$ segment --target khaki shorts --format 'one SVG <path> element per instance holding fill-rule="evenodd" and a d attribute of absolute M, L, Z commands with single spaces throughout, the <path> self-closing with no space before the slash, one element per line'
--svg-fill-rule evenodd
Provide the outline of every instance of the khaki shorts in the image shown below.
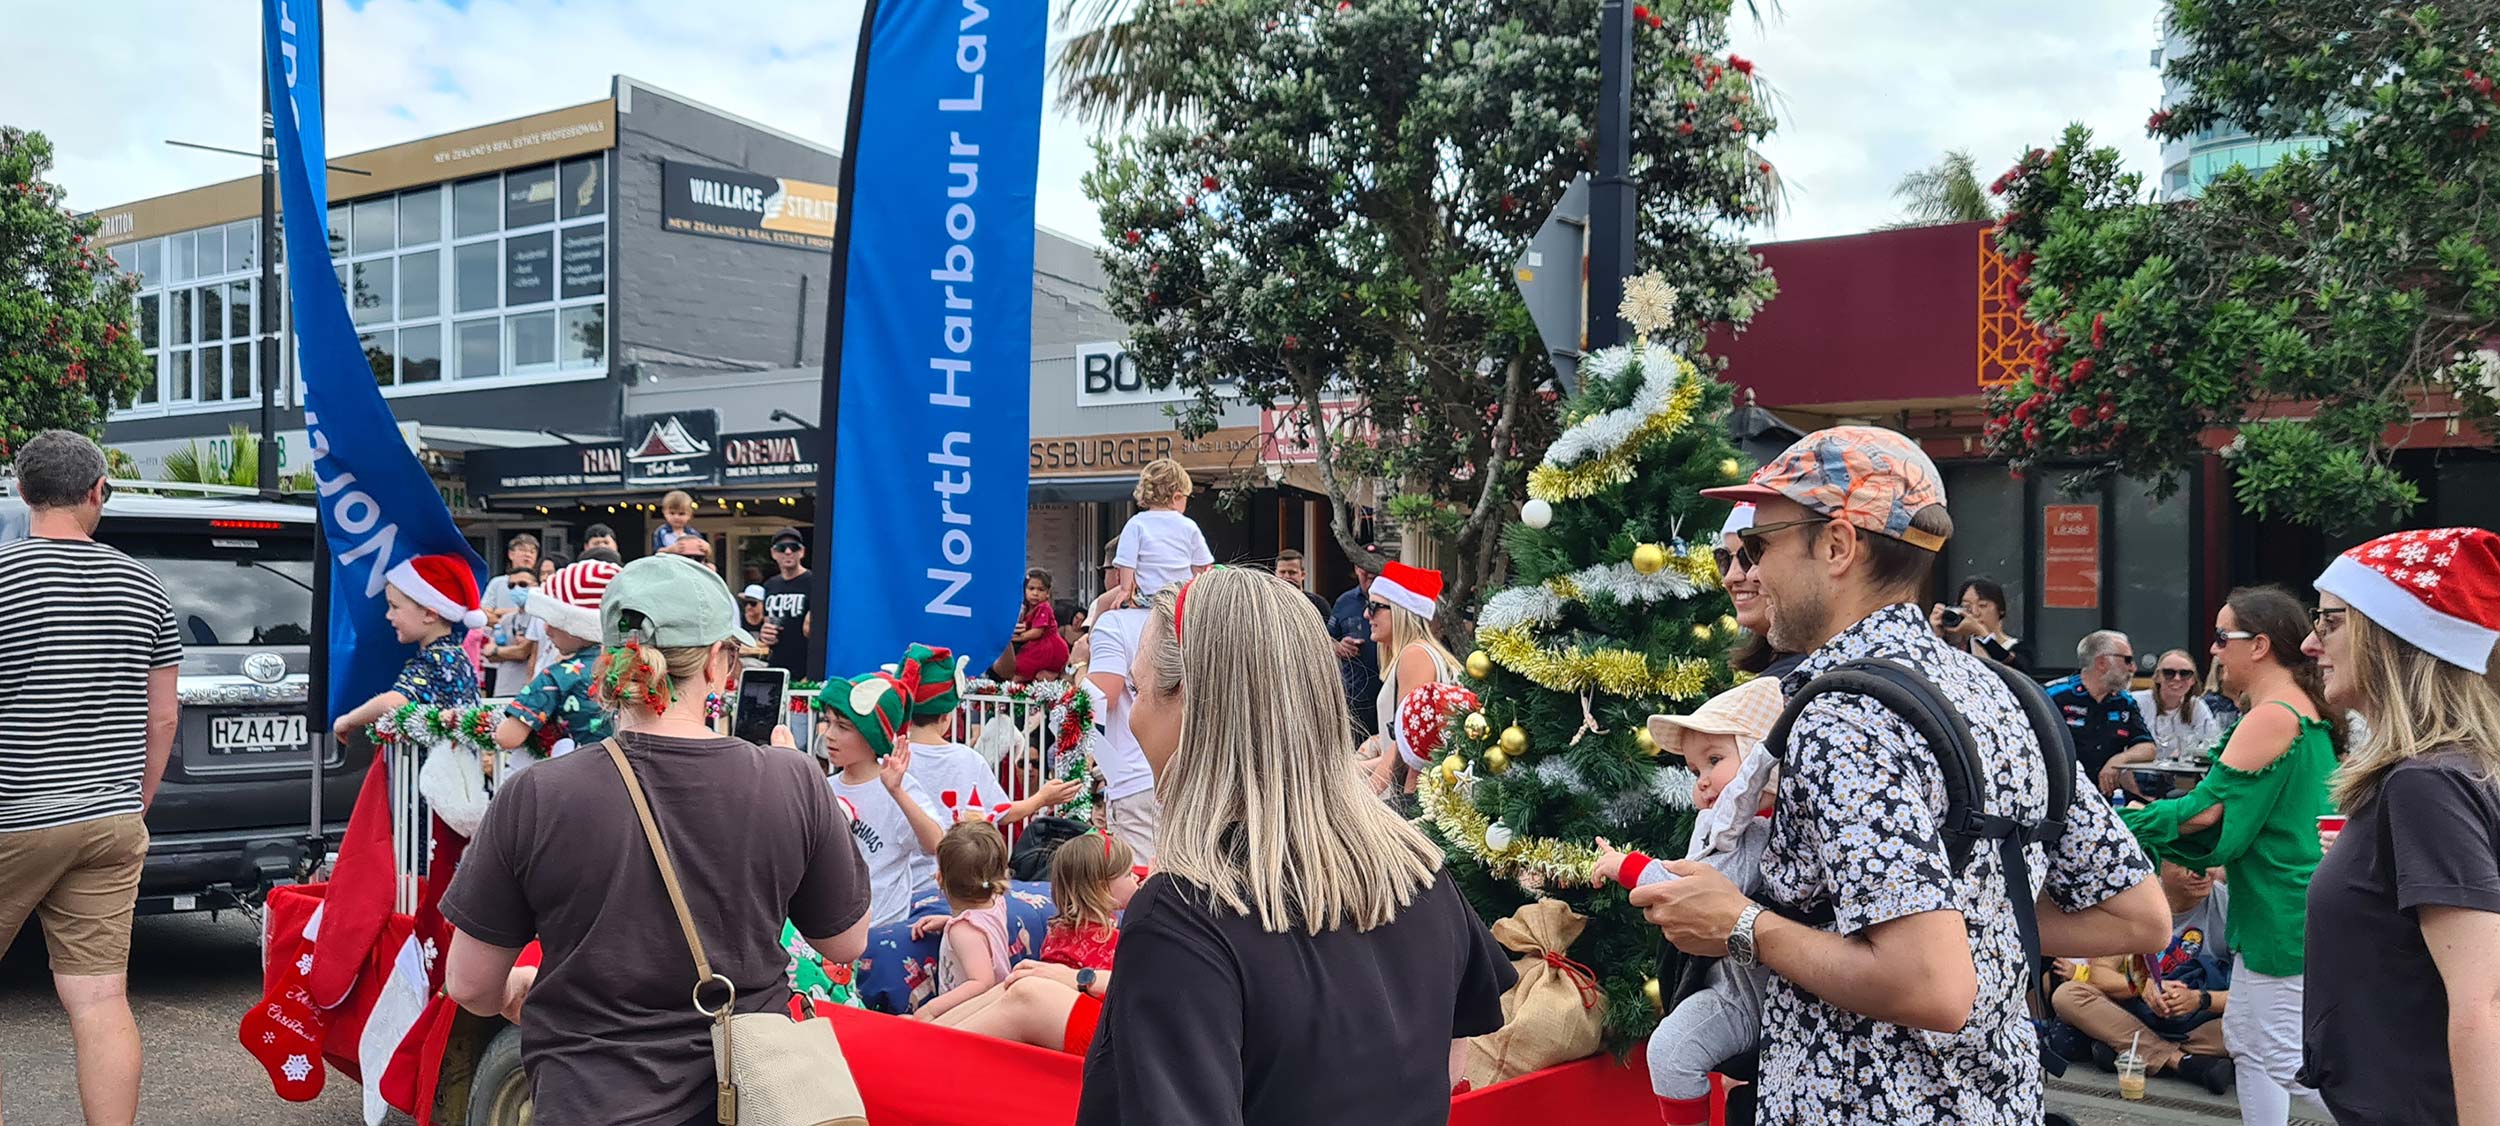
<path fill-rule="evenodd" d="M 1156 837 L 1162 810 L 1157 792 L 1151 788 L 1128 797 L 1109 800 L 1107 804 L 1106 828 L 1110 834 L 1131 846 L 1139 863 L 1151 864 L 1156 855 Z"/>
<path fill-rule="evenodd" d="M 11 944 L 31 914 L 40 916 L 54 974 L 86 976 L 120 975 L 126 971 L 136 894 L 150 839 L 141 814 L 124 814 L 42 829 L 0 833 L 0 950 Z"/>

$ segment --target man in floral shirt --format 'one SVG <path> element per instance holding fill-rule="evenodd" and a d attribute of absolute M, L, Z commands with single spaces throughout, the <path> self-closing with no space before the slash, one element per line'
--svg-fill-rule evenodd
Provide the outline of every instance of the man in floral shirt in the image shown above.
<path fill-rule="evenodd" d="M 1946 794 L 1933 754 L 1903 720 L 1863 697 L 1820 696 L 1798 719 L 1783 756 L 1773 827 L 1762 870 L 1769 912 L 1703 864 L 1670 863 L 1680 879 L 1639 889 L 1631 897 L 1681 950 L 1769 966 L 1776 974 L 1763 1014 L 1759 1119 L 1766 1123 L 2036 1126 L 2043 1114 L 2037 1041 L 2025 1007 L 2026 966 L 1998 849 L 1977 847 L 1961 872 L 1952 871 L 1940 827 Z M 1969 723 L 1986 773 L 1988 811 L 2034 821 L 2046 812 L 2046 778 L 2036 740 L 2015 696 L 1976 659 L 1939 641 L 1915 605 L 1952 525 L 1933 463 L 1902 435 L 1870 427 L 1842 427 L 1811 434 L 1743 485 L 1707 494 L 1760 505 L 1742 545 L 1769 609 L 1772 648 L 1811 655 L 1782 685 L 1792 695 L 1817 675 L 1858 657 L 1887 657 L 1923 671 Z M 2044 888 L 2016 889 L 2038 900 L 2043 952 L 2077 958 L 2160 949 L 2168 937 L 2168 908 L 2149 861 L 2081 777 L 2062 837 L 2027 857 Z"/>

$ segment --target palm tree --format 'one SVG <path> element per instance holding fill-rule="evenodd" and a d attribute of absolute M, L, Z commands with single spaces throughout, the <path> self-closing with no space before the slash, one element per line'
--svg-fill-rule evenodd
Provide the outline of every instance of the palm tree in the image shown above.
<path fill-rule="evenodd" d="M 259 438 L 241 424 L 230 427 L 229 446 L 233 454 L 222 462 L 194 441 L 168 452 L 164 460 L 164 479 L 171 482 L 249 487 L 258 487 Z M 280 479 L 281 490 L 289 492 L 310 491 L 314 486 L 313 476 L 308 469 Z"/>
<path fill-rule="evenodd" d="M 1965 150 L 1950 150 L 1935 165 L 1906 174 L 1896 186 L 1892 194 L 1905 205 L 1906 217 L 1884 226 L 1891 229 L 1995 220 L 1999 215 L 1994 201 L 1977 177 L 1974 157 Z"/>

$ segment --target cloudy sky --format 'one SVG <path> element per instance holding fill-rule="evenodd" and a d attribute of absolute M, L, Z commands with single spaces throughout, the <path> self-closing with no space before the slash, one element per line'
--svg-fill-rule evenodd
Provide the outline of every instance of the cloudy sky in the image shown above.
<path fill-rule="evenodd" d="M 1816 237 L 1865 230 L 1898 214 L 1889 192 L 1901 175 L 1956 147 L 1974 152 L 1986 178 L 2072 121 L 2084 121 L 2149 174 L 2156 154 L 2141 129 L 2160 92 L 2147 56 L 2157 40 L 2158 0 L 1781 0 L 1759 28 L 1740 18 L 1735 49 L 1755 60 L 1781 97 L 1782 127 L 1766 148 L 1788 182 L 1790 213 L 1760 239 Z M 838 143 L 857 21 L 857 0 L 362 0 L 330 0 L 331 149 L 340 154 L 604 97 L 617 72 L 801 135 Z M 256 150 L 258 5 L 238 0 L 100 0 L 83 4 L 0 0 L 0 26 L 41 30 L 40 50 L 18 37 L 0 74 L 0 121 L 45 130 L 60 150 L 56 174 L 76 207 L 95 208 L 250 173 L 250 160 L 166 147 L 166 138 Z M 1084 129 L 1056 117 L 1045 124 L 1039 207 L 1042 225 L 1096 242 L 1100 235 L 1077 181 L 1089 162 Z"/>

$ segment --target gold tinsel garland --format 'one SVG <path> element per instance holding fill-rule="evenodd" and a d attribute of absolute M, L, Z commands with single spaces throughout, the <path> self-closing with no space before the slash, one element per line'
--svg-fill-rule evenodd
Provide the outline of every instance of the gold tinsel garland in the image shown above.
<path fill-rule="evenodd" d="M 1709 661 L 1692 658 L 1674 660 L 1662 669 L 1653 667 L 1642 653 L 1616 648 L 1551 651 L 1541 648 L 1525 627 L 1482 631 L 1478 645 L 1497 663 L 1552 691 L 1576 693 L 1593 687 L 1618 696 L 1683 700 L 1699 698 L 1706 688 L 1711 667 Z"/>
<path fill-rule="evenodd" d="M 1485 844 L 1488 819 L 1468 802 L 1460 783 L 1439 770 L 1425 771 L 1417 790 L 1424 817 L 1448 840 L 1501 875 L 1521 879 L 1522 888 L 1534 892 L 1555 888 L 1591 886 L 1590 870 L 1598 854 L 1593 847 L 1546 838 L 1515 836 L 1508 848 L 1496 853 Z M 1522 877 L 1534 875 L 1534 884 Z"/>
<path fill-rule="evenodd" d="M 1545 464 L 1530 471 L 1528 496 L 1551 503 L 1582 499 L 1630 481 L 1634 473 L 1635 454 L 1646 442 L 1671 435 L 1688 423 L 1704 392 L 1697 371 L 1689 361 L 1677 356 L 1676 384 L 1664 408 L 1643 421 L 1613 447 L 1568 468 Z"/>

